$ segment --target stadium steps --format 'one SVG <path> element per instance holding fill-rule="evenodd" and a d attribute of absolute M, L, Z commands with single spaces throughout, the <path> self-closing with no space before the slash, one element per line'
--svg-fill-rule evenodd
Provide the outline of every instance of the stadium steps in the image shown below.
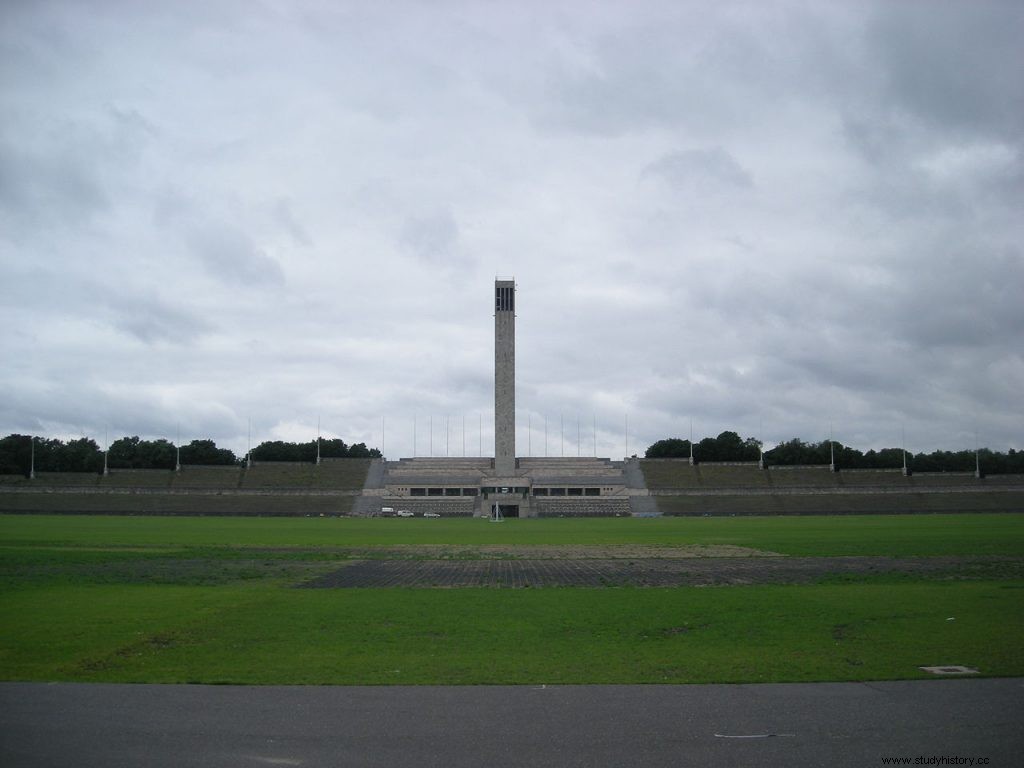
<path fill-rule="evenodd" d="M 252 466 L 245 469 L 242 474 L 241 489 L 286 488 L 307 488 L 312 487 L 315 464 L 302 462 L 253 462 Z"/>
<path fill-rule="evenodd" d="M 650 517 L 661 516 L 656 497 L 648 496 L 637 496 L 629 496 L 629 505 L 632 516 L 637 517 Z"/>
<path fill-rule="evenodd" d="M 100 475 L 92 472 L 37 472 L 35 479 L 30 480 L 23 475 L 3 476 L 12 480 L 5 480 L 3 485 L 22 485 L 35 488 L 50 487 L 68 488 L 73 487 L 96 487 L 99 483 Z"/>
<path fill-rule="evenodd" d="M 312 487 L 328 490 L 360 490 L 368 486 L 369 476 L 374 467 L 381 464 L 380 459 L 352 458 L 322 458 L 320 465 L 314 465 Z"/>
<path fill-rule="evenodd" d="M 111 468 L 107 476 L 100 476 L 99 488 L 169 488 L 174 478 L 174 471 L 166 469 L 121 469 Z"/>
<path fill-rule="evenodd" d="M 385 466 L 383 460 L 379 459 L 372 459 L 367 469 L 362 487 L 365 489 L 370 488 L 384 488 Z"/>
<path fill-rule="evenodd" d="M 544 499 L 540 497 L 536 497 L 530 502 L 538 517 L 598 517 L 631 516 L 630 500 L 626 497 L 591 497 L 568 499 Z"/>
<path fill-rule="evenodd" d="M 242 468 L 236 465 L 213 466 L 201 465 L 183 465 L 181 471 L 175 473 L 171 484 L 171 488 L 180 489 L 198 488 L 207 489 L 237 489 L 241 482 Z"/>
<path fill-rule="evenodd" d="M 487 458 L 459 457 L 418 457 L 386 462 L 383 468 L 382 485 L 426 486 L 455 485 L 477 486 L 490 470 L 491 460 Z"/>

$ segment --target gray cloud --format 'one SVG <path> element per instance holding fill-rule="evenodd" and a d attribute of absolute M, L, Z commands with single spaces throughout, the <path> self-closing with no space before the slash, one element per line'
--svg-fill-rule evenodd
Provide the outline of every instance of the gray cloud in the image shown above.
<path fill-rule="evenodd" d="M 890 109 L 911 114 L 933 130 L 957 133 L 979 133 L 1019 139 L 1024 122 L 1024 86 L 1019 75 L 1019 42 L 1024 30 L 1024 10 L 1018 2 L 984 1 L 967 4 L 947 1 L 934 3 L 909 2 L 892 7 L 878 6 L 866 29 L 866 41 L 882 72 L 886 102 Z"/>
<path fill-rule="evenodd" d="M 43 226 L 47 221 L 72 219 L 77 222 L 107 208 L 111 203 L 90 162 L 88 155 L 63 151 L 55 155 L 37 151 L 30 147 L 16 147 L 13 143 L 0 141 L 0 210 L 11 225 Z"/>
<path fill-rule="evenodd" d="M 274 214 L 279 223 L 298 244 L 308 247 L 313 245 L 311 238 L 303 226 L 297 220 L 292 211 L 290 201 L 282 199 L 277 201 L 274 207 Z"/>
<path fill-rule="evenodd" d="M 284 283 L 284 273 L 279 263 L 261 250 L 241 231 L 229 225 L 218 223 L 209 223 L 195 228 L 188 236 L 187 241 L 192 251 L 209 273 L 225 283 L 249 286 L 278 286 Z"/>
<path fill-rule="evenodd" d="M 112 317 L 115 327 L 145 343 L 168 342 L 181 344 L 193 341 L 210 328 L 208 323 L 179 308 L 167 305 L 163 301 L 152 297 L 144 298 L 122 296 L 109 300 L 108 311 Z"/>
<path fill-rule="evenodd" d="M 695 195 L 710 194 L 748 188 L 753 184 L 750 174 L 740 165 L 732 155 L 720 147 L 707 149 L 681 150 L 666 154 L 644 167 L 640 178 L 659 178 L 678 192 Z"/>
<path fill-rule="evenodd" d="M 406 219 L 402 227 L 400 239 L 403 247 L 417 258 L 429 264 L 455 269 L 465 267 L 467 263 L 466 256 L 459 251 L 459 228 L 451 212 L 446 209 L 421 216 L 411 216 Z"/>

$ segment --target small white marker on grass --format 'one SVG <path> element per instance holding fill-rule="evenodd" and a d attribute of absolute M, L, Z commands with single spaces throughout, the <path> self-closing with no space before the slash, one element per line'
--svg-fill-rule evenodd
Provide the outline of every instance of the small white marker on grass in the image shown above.
<path fill-rule="evenodd" d="M 945 665 L 943 666 L 922 666 L 918 669 L 937 675 L 944 676 L 967 675 L 978 674 L 978 669 L 960 665 Z"/>

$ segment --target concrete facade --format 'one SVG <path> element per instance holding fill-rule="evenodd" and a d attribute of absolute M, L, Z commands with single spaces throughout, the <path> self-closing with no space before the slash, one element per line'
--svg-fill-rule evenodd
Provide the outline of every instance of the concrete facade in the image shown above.
<path fill-rule="evenodd" d="M 511 477 L 516 474 L 515 429 L 515 284 L 513 280 L 495 280 L 495 471 L 497 475 Z"/>
<path fill-rule="evenodd" d="M 489 516 L 494 505 L 498 505 L 506 517 L 629 515 L 633 496 L 641 491 L 628 487 L 623 472 L 623 463 L 594 457 L 571 458 L 520 458 L 514 475 L 498 474 L 491 459 L 463 457 L 428 458 L 423 457 L 384 462 L 383 488 L 376 500 L 376 508 L 387 507 L 416 513 L 435 512 L 443 516 Z"/>

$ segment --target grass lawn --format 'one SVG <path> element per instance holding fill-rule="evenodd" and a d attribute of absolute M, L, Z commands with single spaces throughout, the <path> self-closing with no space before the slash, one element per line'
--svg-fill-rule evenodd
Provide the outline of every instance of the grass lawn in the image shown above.
<path fill-rule="evenodd" d="M 295 585 L 352 555 L 338 548 L 436 544 L 457 546 L 500 545 L 514 554 L 516 545 L 652 545 L 732 544 L 791 555 L 1024 556 L 1024 514 L 896 517 L 523 520 L 496 525 L 476 520 L 401 520 L 0 516 L 0 679 L 159 682 L 405 684 L 678 683 L 896 679 L 926 677 L 918 666 L 964 664 L 991 676 L 1024 675 L 1024 581 L 1013 577 L 827 580 L 815 584 L 655 588 L 429 589 L 295 589 Z"/>
<path fill-rule="evenodd" d="M 652 589 L 436 590 L 388 589 L 344 590 L 295 590 L 246 586 L 223 587 L 65 586 L 9 592 L 0 601 L 0 670 L 4 679 L 141 682 L 406 684 L 673 683 L 892 679 L 926 677 L 917 666 L 965 663 L 988 675 L 1024 675 L 1020 639 L 1024 634 L 1023 583 L 980 582 Z"/>
<path fill-rule="evenodd" d="M 0 547 L 130 547 L 176 549 L 192 547 L 248 548 L 253 547 L 374 547 L 412 545 L 510 545 L 659 545 L 728 544 L 792 555 L 828 556 L 841 555 L 1024 555 L 1024 514 L 889 515 L 762 517 L 543 519 L 508 520 L 500 525 L 477 519 L 384 519 L 312 517 L 294 518 L 0 515 Z"/>

